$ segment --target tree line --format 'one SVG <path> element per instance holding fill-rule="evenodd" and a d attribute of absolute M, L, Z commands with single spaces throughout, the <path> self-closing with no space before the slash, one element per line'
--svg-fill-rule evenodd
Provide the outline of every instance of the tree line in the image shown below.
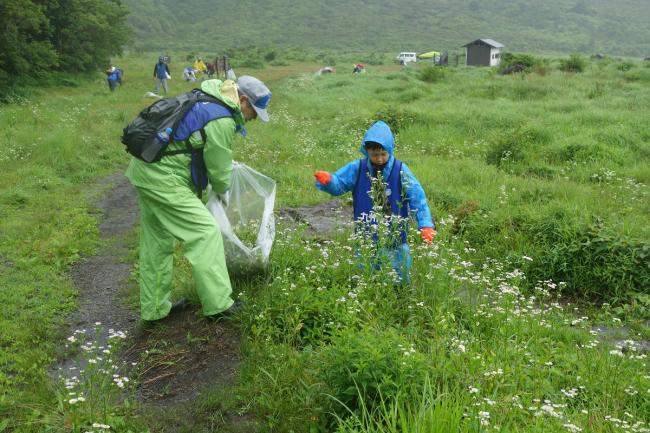
<path fill-rule="evenodd" d="M 125 21 L 129 10 L 118 0 L 0 0 L 0 13 L 3 28 L 0 34 L 0 92 L 20 82 L 41 79 L 55 72 L 65 72 L 72 73 L 87 72 L 107 65 L 111 55 L 121 54 L 121 48 L 129 39 L 131 29 Z"/>

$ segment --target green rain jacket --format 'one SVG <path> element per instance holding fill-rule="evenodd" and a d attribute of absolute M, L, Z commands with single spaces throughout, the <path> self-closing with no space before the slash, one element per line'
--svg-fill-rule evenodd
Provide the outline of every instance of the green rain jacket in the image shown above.
<path fill-rule="evenodd" d="M 244 121 L 240 106 L 236 83 L 231 80 L 222 81 L 217 79 L 202 81 L 201 90 L 223 102 L 233 109 L 234 117 L 216 119 L 209 122 L 204 126 L 206 141 L 204 146 L 200 133 L 196 131 L 190 138 L 190 143 L 194 149 L 203 147 L 203 153 L 209 181 L 216 194 L 226 192 L 230 186 L 232 167 L 232 144 L 238 123 L 242 128 Z M 164 157 L 156 163 L 148 163 L 133 157 L 125 174 L 134 186 L 159 191 L 171 191 L 188 188 L 194 190 L 190 169 L 191 156 L 187 154 L 179 154 Z M 185 142 L 172 141 L 168 146 L 166 150 L 186 149 Z"/>

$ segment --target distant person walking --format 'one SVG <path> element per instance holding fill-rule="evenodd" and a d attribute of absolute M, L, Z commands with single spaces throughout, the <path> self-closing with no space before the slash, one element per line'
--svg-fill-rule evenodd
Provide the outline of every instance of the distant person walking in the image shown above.
<path fill-rule="evenodd" d="M 116 66 L 110 66 L 105 72 L 107 76 L 107 81 L 110 91 L 113 92 L 117 86 L 122 84 L 122 70 L 119 68 L 114 67 Z"/>
<path fill-rule="evenodd" d="M 157 63 L 155 64 L 154 69 L 155 88 L 154 92 L 158 95 L 160 87 L 161 85 L 166 96 L 168 89 L 167 81 L 171 76 L 167 63 L 164 62 L 164 57 L 160 56 Z"/>

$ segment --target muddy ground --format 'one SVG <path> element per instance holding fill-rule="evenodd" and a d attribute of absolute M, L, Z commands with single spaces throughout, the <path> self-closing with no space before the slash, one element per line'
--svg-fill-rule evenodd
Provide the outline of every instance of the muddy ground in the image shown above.
<path fill-rule="evenodd" d="M 139 372 L 137 396 L 146 407 L 158 412 L 192 402 L 202 391 L 216 387 L 227 388 L 235 384 L 241 358 L 239 350 L 240 338 L 235 327 L 226 320 L 214 322 L 201 317 L 198 306 L 193 306 L 183 311 L 175 313 L 155 324 L 146 326 L 140 321 L 138 307 L 129 307 L 125 301 L 127 291 L 138 291 L 132 278 L 132 265 L 126 259 L 135 247 L 137 225 L 139 217 L 136 191 L 122 174 L 116 174 L 100 181 L 92 190 L 92 201 L 101 222 L 99 227 L 102 245 L 96 255 L 86 258 L 75 265 L 71 272 L 74 283 L 79 291 L 78 308 L 69 318 L 70 333 L 77 329 L 92 329 L 100 321 L 103 331 L 98 340 L 103 344 L 107 338 L 109 329 L 126 332 L 129 337 L 121 358 L 128 364 L 137 363 Z M 345 220 L 350 221 L 350 208 L 342 200 L 333 200 L 314 206 L 282 210 L 278 212 L 284 219 L 307 224 L 307 234 L 325 236 Z M 244 414 L 224 414 L 235 431 L 254 431 L 254 419 Z M 64 371 L 75 364 L 73 358 L 60 361 L 55 367 Z M 176 431 L 173 425 L 167 424 L 169 431 Z"/>

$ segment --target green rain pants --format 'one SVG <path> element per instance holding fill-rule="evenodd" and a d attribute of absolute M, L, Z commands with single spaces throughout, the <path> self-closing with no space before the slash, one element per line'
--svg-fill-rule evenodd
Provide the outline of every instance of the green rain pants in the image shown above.
<path fill-rule="evenodd" d="M 141 215 L 140 234 L 140 291 L 141 315 L 143 320 L 156 320 L 166 317 L 169 313 L 172 305 L 170 299 L 172 284 L 173 256 L 177 239 L 184 244 L 184 255 L 191 264 L 194 283 L 201 302 L 204 315 L 214 315 L 227 309 L 234 303 L 230 296 L 232 291 L 226 264 L 222 235 L 216 222 L 204 205 L 189 188 L 172 191 L 159 191 L 142 188 L 137 188 Z"/>

